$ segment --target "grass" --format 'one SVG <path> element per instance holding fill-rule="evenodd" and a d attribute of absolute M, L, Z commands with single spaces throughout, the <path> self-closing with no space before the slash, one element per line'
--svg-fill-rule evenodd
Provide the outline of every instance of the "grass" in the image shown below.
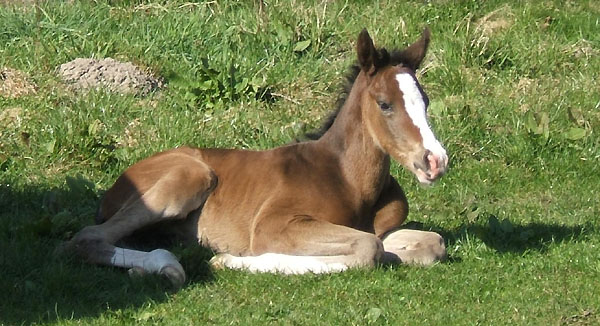
<path fill-rule="evenodd" d="M 105 1 L 85 2 L 40 1 L 39 6 L 0 3 L 0 66 L 22 71 L 36 87 L 36 91 L 16 98 L 0 97 L 0 292 L 0 325 L 246 324 L 325 325 L 595 325 L 600 323 L 600 284 L 600 212 L 597 195 L 600 160 L 600 75 L 600 6 L 594 1 L 428 1 L 335 2 L 266 0 L 262 14 L 256 2 Z M 419 77 L 431 100 L 431 123 L 450 153 L 451 170 L 434 188 L 421 188 L 404 169 L 393 167 L 411 202 L 410 219 L 445 236 L 451 261 L 428 268 L 396 266 L 321 276 L 255 275 L 232 271 L 212 271 L 205 262 L 211 254 L 195 248 L 174 248 L 191 279 L 181 291 L 173 294 L 166 281 L 155 277 L 130 279 L 123 270 L 92 266 L 53 257 L 53 249 L 84 225 L 90 224 L 100 195 L 127 166 L 151 153 L 184 144 L 259 149 L 283 145 L 316 125 L 334 105 L 344 73 L 354 59 L 354 41 L 362 27 L 367 27 L 378 45 L 403 46 L 416 39 L 425 24 L 432 28 L 433 42 Z M 166 87 L 144 98 L 100 91 L 73 92 L 60 83 L 55 67 L 78 57 L 110 57 L 133 62 L 166 79 Z"/>

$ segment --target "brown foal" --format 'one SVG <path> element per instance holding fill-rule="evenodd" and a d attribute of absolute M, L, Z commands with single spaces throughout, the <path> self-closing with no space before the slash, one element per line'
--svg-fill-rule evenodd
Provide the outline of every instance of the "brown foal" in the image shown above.
<path fill-rule="evenodd" d="M 301 142 L 263 151 L 182 147 L 156 154 L 129 167 L 107 192 L 101 204 L 96 225 L 85 227 L 67 244 L 67 248 L 91 263 L 129 268 L 133 270 L 165 275 L 178 287 L 185 282 L 185 272 L 173 254 L 163 249 L 146 252 L 114 246 L 118 241 L 141 229 L 162 222 L 179 220 L 174 231 L 185 234 L 218 254 L 210 261 L 214 266 L 264 272 L 299 273 L 323 273 L 340 271 L 353 267 L 369 267 L 380 261 L 430 264 L 444 258 L 446 253 L 443 239 L 437 233 L 400 229 L 408 214 L 408 204 L 402 188 L 390 174 L 390 156 L 414 173 L 421 183 L 428 185 L 444 174 L 448 163 L 447 153 L 436 139 L 427 122 L 426 111 L 428 100 L 415 75 L 428 47 L 430 32 L 426 29 L 419 40 L 403 50 L 389 53 L 384 49 L 376 50 L 366 29 L 360 33 L 357 44 L 358 70 L 345 101 L 317 140 Z"/>

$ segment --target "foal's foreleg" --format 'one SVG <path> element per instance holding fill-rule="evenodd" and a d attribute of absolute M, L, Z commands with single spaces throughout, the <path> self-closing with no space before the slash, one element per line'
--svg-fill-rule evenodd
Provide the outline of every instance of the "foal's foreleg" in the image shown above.
<path fill-rule="evenodd" d="M 384 254 L 380 262 L 389 263 L 402 263 L 422 265 L 429 265 L 446 258 L 446 250 L 443 238 L 438 233 L 404 229 L 400 229 L 408 214 L 408 204 L 403 191 L 394 178 L 391 175 L 387 186 L 383 191 L 376 205 L 376 213 L 374 221 L 374 228 L 375 234 L 383 240 Z"/>
<path fill-rule="evenodd" d="M 447 256 L 444 240 L 440 235 L 434 232 L 423 231 L 407 229 L 401 229 L 389 233 L 383 239 L 383 243 L 385 250 L 384 256 L 382 258 L 382 262 L 387 263 L 400 263 L 422 265 L 430 265 L 436 262 L 445 260 Z"/>
<path fill-rule="evenodd" d="M 201 207 L 210 193 L 216 186 L 216 177 L 208 166 L 195 158 L 175 150 L 162 155 L 149 158 L 131 167 L 121 178 L 130 178 L 129 182 L 123 182 L 119 184 L 146 184 L 145 190 L 132 188 L 134 193 L 124 191 L 123 196 L 128 199 L 123 201 L 122 207 L 111 217 L 102 224 L 86 227 L 76 234 L 72 240 L 67 243 L 66 248 L 90 263 L 128 268 L 165 275 L 175 286 L 181 286 L 185 280 L 185 272 L 173 254 L 163 249 L 146 252 L 121 248 L 113 245 L 118 241 L 143 227 L 168 219 L 183 219 L 192 211 Z M 119 189 L 110 188 L 116 193 L 120 193 Z M 170 161 L 177 162 L 176 164 L 165 164 Z"/>

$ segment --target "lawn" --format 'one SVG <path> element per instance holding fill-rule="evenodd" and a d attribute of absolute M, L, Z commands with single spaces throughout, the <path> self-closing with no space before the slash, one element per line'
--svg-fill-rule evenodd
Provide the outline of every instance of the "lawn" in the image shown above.
<path fill-rule="evenodd" d="M 0 293 L 0 325 L 154 325 L 600 325 L 600 210 L 598 199 L 600 172 L 600 4 L 596 1 L 280 1 L 96 1 L 0 1 Z M 334 108 L 347 71 L 355 59 L 354 44 L 360 29 L 367 28 L 378 46 L 402 47 L 417 39 L 425 25 L 430 27 L 433 41 L 418 77 L 431 101 L 429 109 L 431 124 L 450 155 L 450 171 L 434 187 L 423 187 L 404 169 L 393 164 L 393 174 L 403 186 L 412 209 L 408 218 L 421 228 L 443 234 L 451 259 L 431 267 L 388 266 L 329 275 L 288 276 L 212 270 L 207 263 L 212 254 L 203 249 L 173 246 L 190 280 L 176 293 L 165 279 L 152 276 L 131 279 L 125 270 L 88 265 L 53 254 L 56 247 L 84 226 L 91 224 L 101 195 L 127 166 L 155 152 L 182 145 L 263 149 L 290 143 L 315 127 Z M 110 58 L 130 62 L 163 79 L 163 86 L 144 96 L 103 90 L 77 91 L 65 84 L 57 74 L 57 66 L 78 58 Z M 16 71 L 20 83 L 7 85 Z"/>

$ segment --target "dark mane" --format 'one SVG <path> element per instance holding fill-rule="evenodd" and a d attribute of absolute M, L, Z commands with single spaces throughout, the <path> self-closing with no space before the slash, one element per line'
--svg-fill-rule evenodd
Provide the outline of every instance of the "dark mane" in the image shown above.
<path fill-rule="evenodd" d="M 313 131 L 306 133 L 302 138 L 306 140 L 318 140 L 326 132 L 330 129 L 344 104 L 352 88 L 354 82 L 360 73 L 361 69 L 357 62 L 350 67 L 343 84 L 342 90 L 339 95 L 337 100 L 335 109 L 330 113 L 326 117 L 319 128 Z M 403 51 L 395 49 L 390 53 L 383 47 L 376 52 L 378 53 L 377 68 L 385 67 L 391 65 L 405 64 L 407 62 Z"/>

